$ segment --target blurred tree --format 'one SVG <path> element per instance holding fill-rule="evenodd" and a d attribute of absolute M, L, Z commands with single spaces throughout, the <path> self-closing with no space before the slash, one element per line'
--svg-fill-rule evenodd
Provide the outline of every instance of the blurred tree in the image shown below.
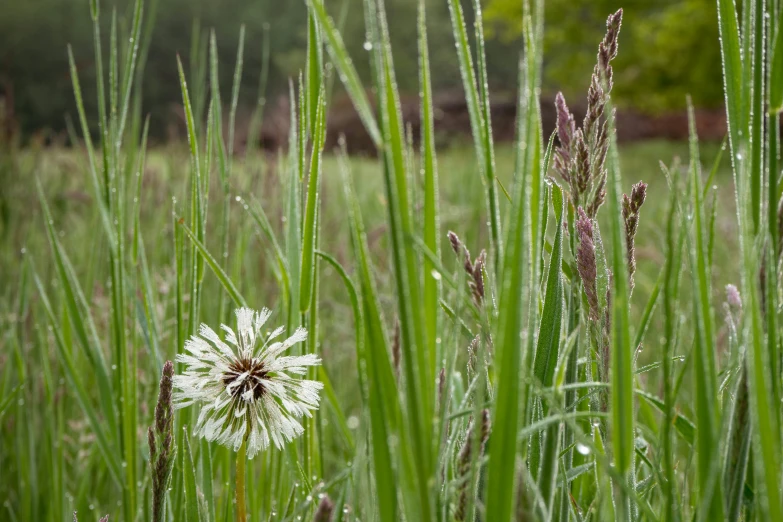
<path fill-rule="evenodd" d="M 608 14 L 623 6 L 624 16 L 620 52 L 615 67 L 615 94 L 619 103 L 654 112 L 684 107 L 686 94 L 690 94 L 698 107 L 719 107 L 723 100 L 715 0 L 546 0 L 545 17 L 545 89 L 549 91 L 562 90 L 569 99 L 582 101 L 595 59 L 598 44 L 604 32 L 604 22 Z M 517 39 L 521 31 L 522 3 L 517 0 L 488 0 L 485 15 L 491 34 L 501 40 Z"/>

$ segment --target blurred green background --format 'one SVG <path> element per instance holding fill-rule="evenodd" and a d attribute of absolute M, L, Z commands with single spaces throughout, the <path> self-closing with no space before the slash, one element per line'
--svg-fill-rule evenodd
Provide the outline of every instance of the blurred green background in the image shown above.
<path fill-rule="evenodd" d="M 682 109 L 689 93 L 698 108 L 719 108 L 723 102 L 714 0 L 547 0 L 544 96 L 562 89 L 569 98 L 582 101 L 606 15 L 622 6 L 625 12 L 620 54 L 615 66 L 617 104 L 653 114 Z M 143 81 L 143 112 L 151 114 L 154 138 L 165 139 L 167 126 L 176 117 L 175 108 L 180 102 L 175 60 L 178 52 L 186 65 L 198 49 L 205 49 L 209 29 L 215 28 L 218 40 L 222 80 L 230 84 L 240 24 L 246 24 L 247 40 L 240 106 L 249 111 L 256 103 L 264 53 L 269 52 L 269 74 L 265 96 L 272 103 L 287 91 L 287 79 L 296 75 L 303 64 L 306 44 L 306 8 L 304 0 L 148 0 L 145 13 L 150 49 Z M 88 0 L 0 0 L 0 113 L 26 142 L 33 135 L 63 134 L 66 113 L 75 113 L 66 53 L 67 44 L 72 44 L 86 100 L 94 100 L 94 60 Z M 522 3 L 518 0 L 484 0 L 490 90 L 510 94 L 516 90 Z M 428 0 L 428 19 L 434 91 L 462 91 L 447 4 L 440 0 Z M 387 0 L 398 81 L 403 92 L 416 93 L 418 77 L 416 58 L 415 15 L 418 0 Z M 326 4 L 341 30 L 361 76 L 369 78 L 369 59 L 363 59 L 364 19 L 360 0 L 329 0 Z M 130 16 L 128 0 L 102 1 L 103 15 L 115 8 L 120 34 L 126 34 Z M 103 36 L 108 44 L 111 16 L 103 16 Z M 463 0 L 468 23 L 472 23 L 472 0 Z"/>

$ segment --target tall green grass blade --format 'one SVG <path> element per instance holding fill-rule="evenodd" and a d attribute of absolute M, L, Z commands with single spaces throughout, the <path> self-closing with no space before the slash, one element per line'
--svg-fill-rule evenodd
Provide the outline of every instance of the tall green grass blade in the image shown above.
<path fill-rule="evenodd" d="M 122 137 L 124 133 L 131 97 L 131 92 L 135 77 L 134 70 L 137 63 L 138 52 L 141 38 L 141 32 L 144 4 L 144 0 L 136 0 L 134 5 L 131 35 L 130 33 L 123 71 L 121 78 L 120 93 L 121 97 L 120 104 L 119 120 L 117 125 L 116 142 L 115 141 L 116 154 L 119 155 Z"/>
<path fill-rule="evenodd" d="M 228 125 L 228 154 L 229 158 L 233 158 L 235 143 L 236 114 L 238 105 L 244 59 L 245 31 L 245 26 L 243 23 L 240 28 L 232 87 L 231 103 L 230 105 Z M 261 83 L 261 93 L 265 87 L 265 78 Z M 222 121 L 217 119 L 217 123 L 222 125 Z"/>
<path fill-rule="evenodd" d="M 724 84 L 729 133 L 729 141 L 732 154 L 732 162 L 734 163 L 737 155 L 742 153 L 742 143 L 740 137 L 746 123 L 742 107 L 743 77 L 739 24 L 734 0 L 717 0 L 718 16 Z"/>
<path fill-rule="evenodd" d="M 308 22 L 307 57 L 305 83 L 307 91 L 306 100 L 307 127 L 314 140 L 318 124 L 318 111 L 323 109 L 320 105 L 320 100 L 325 95 L 321 92 L 324 88 L 323 83 L 323 48 L 318 24 L 315 19 L 312 13 L 308 13 Z"/>
<path fill-rule="evenodd" d="M 664 497 L 664 507 L 663 518 L 664 522 L 673 522 L 677 520 L 679 515 L 676 505 L 674 454 L 674 445 L 671 434 L 671 429 L 674 415 L 673 378 L 671 362 L 675 346 L 675 336 L 677 305 L 677 282 L 679 267 L 675 262 L 679 261 L 683 235 L 676 226 L 676 213 L 679 207 L 678 188 L 671 188 L 666 237 L 666 260 L 664 264 L 663 273 L 664 342 L 663 351 L 663 392 L 664 400 L 663 411 L 664 415 L 661 432 L 661 448 L 664 479 L 662 486 Z"/>
<path fill-rule="evenodd" d="M 93 186 L 93 190 L 97 203 L 103 227 L 108 239 L 109 244 L 112 249 L 115 248 L 114 231 L 108 213 L 106 195 L 105 191 L 98 176 L 98 171 L 100 167 L 97 161 L 90 135 L 89 125 L 87 121 L 78 74 L 71 46 L 69 44 L 68 52 L 70 71 L 74 94 L 85 146 L 87 151 L 90 177 Z"/>
<path fill-rule="evenodd" d="M 634 425 L 634 409 L 633 396 L 634 374 L 633 370 L 635 347 L 631 345 L 629 306 L 629 296 L 628 271 L 625 252 L 625 235 L 620 203 L 620 171 L 613 117 L 610 115 L 609 126 L 610 140 L 607 184 L 608 208 L 612 241 L 611 262 L 613 276 L 611 311 L 611 369 L 610 374 L 611 390 L 611 440 L 615 466 L 620 474 L 634 487 L 633 477 Z M 617 500 L 617 515 L 620 520 L 629 520 L 631 511 L 630 502 L 622 492 Z M 611 109 L 607 109 L 611 115 Z"/>
<path fill-rule="evenodd" d="M 551 254 L 546 286 L 546 291 L 537 340 L 537 344 L 534 362 L 534 376 L 545 387 L 552 386 L 555 371 L 558 361 L 562 324 L 563 298 L 564 291 L 562 273 L 560 268 L 563 254 L 562 241 L 562 228 L 564 209 L 564 197 L 561 188 L 556 183 L 552 183 L 551 188 L 553 205 L 557 220 L 553 250 Z"/>
<path fill-rule="evenodd" d="M 197 483 L 196 472 L 190 446 L 188 435 L 186 431 L 183 435 L 184 449 L 184 467 L 182 471 L 184 477 L 185 499 L 185 514 L 184 519 L 188 522 L 201 522 L 201 518 L 199 512 L 199 497 L 196 484 Z"/>
<path fill-rule="evenodd" d="M 424 181 L 423 212 L 423 238 L 425 246 L 435 255 L 436 259 L 440 260 L 440 236 L 438 171 L 437 167 L 431 79 L 427 34 L 426 11 L 425 0 L 419 1 L 418 16 L 419 82 L 422 126 L 421 130 L 422 166 Z M 423 306 L 425 317 L 425 346 L 437 346 L 440 324 L 439 320 L 440 278 L 435 277 L 435 266 L 429 258 L 425 258 L 423 265 Z M 436 350 L 430 350 L 430 368 L 436 368 Z"/>
<path fill-rule="evenodd" d="M 751 422 L 749 418 L 749 405 L 747 372 L 743 363 L 740 376 L 735 389 L 733 404 L 731 408 L 731 425 L 728 439 L 726 443 L 726 458 L 723 476 L 726 499 L 726 514 L 727 520 L 735 521 L 740 519 L 744 500 L 745 488 L 751 441 Z"/>
<path fill-rule="evenodd" d="M 326 109 L 323 88 L 317 99 L 317 110 L 312 124 L 313 139 L 312 152 L 308 177 L 308 188 L 302 235 L 301 273 L 299 281 L 300 307 L 300 312 L 305 313 L 309 308 L 314 288 L 316 275 L 315 270 L 315 242 L 317 233 L 320 198 L 321 173 L 322 169 L 321 160 L 326 134 Z"/>
<path fill-rule="evenodd" d="M 381 147 L 383 142 L 381 134 L 363 85 L 347 52 L 344 43 L 331 18 L 327 14 L 322 0 L 308 0 L 308 5 L 313 12 L 323 32 L 328 51 L 339 75 L 341 81 L 345 87 L 363 123 L 373 142 L 377 147 Z"/>
<path fill-rule="evenodd" d="M 771 47 L 771 55 L 769 65 L 770 69 L 769 76 L 769 109 L 771 113 L 776 114 L 783 110 L 783 12 L 778 11 L 778 20 L 772 22 L 776 26 L 774 31 L 770 31 L 770 35 L 774 37 Z M 774 12 L 770 15 L 775 16 Z"/>
<path fill-rule="evenodd" d="M 564 197 L 561 188 L 554 182 L 551 186 L 552 202 L 556 216 L 556 224 L 554 244 L 549 266 L 544 303 L 539 326 L 534 364 L 534 376 L 545 388 L 553 385 L 555 372 L 558 362 L 561 339 L 564 289 L 561 269 L 563 250 L 562 245 L 563 241 Z M 546 512 L 542 514 L 543 518 L 551 519 L 554 506 L 555 483 L 557 475 L 560 432 L 560 425 L 553 425 L 546 430 L 542 454 L 540 458 L 540 470 L 534 469 L 538 477 L 538 488 L 545 503 Z M 531 463 L 539 460 L 536 456 L 531 456 Z"/>
<path fill-rule="evenodd" d="M 393 522 L 398 520 L 398 501 L 395 474 L 389 442 L 389 435 L 397 431 L 399 415 L 398 393 L 389 356 L 376 289 L 372 274 L 365 230 L 358 202 L 353 192 L 347 161 L 343 159 L 341 163 L 343 175 L 343 183 L 351 228 L 351 240 L 358 266 L 358 276 L 361 295 L 362 318 L 364 337 L 362 344 L 357 346 L 357 357 L 364 356 L 367 376 L 369 402 L 368 409 L 371 425 L 371 449 L 376 492 L 378 499 L 378 517 L 383 522 Z"/>
<path fill-rule="evenodd" d="M 500 183 L 497 179 L 495 162 L 494 143 L 492 134 L 491 113 L 487 72 L 481 0 L 474 0 L 474 18 L 477 68 L 478 72 L 477 78 L 482 117 L 482 143 L 485 175 L 487 185 L 491 234 L 494 241 L 495 270 L 496 276 L 499 272 L 499 264 L 503 256 L 503 238 L 501 228 L 501 222 L 497 188 Z"/>
<path fill-rule="evenodd" d="M 377 41 L 380 89 L 382 131 L 384 142 L 384 184 L 388 211 L 399 320 L 401 333 L 401 364 L 405 380 L 405 395 L 407 410 L 407 428 L 413 454 L 403 456 L 413 460 L 416 476 L 415 494 L 418 498 L 405 498 L 422 520 L 429 520 L 433 513 L 430 492 L 432 481 L 432 461 L 430 444 L 433 378 L 429 364 L 428 350 L 435 350 L 434 346 L 424 346 L 418 263 L 411 243 L 405 240 L 413 233 L 408 176 L 406 169 L 401 109 L 393 65 L 390 42 L 384 7 L 379 0 L 378 13 L 379 37 Z"/>
<path fill-rule="evenodd" d="M 449 8 L 455 42 L 457 47 L 458 60 L 467 103 L 476 154 L 479 165 L 479 171 L 485 184 L 488 211 L 490 215 L 491 250 L 495 252 L 495 275 L 499 277 L 499 265 L 503 255 L 500 215 L 495 176 L 494 154 L 491 135 L 491 123 L 488 119 L 489 115 L 489 104 L 486 80 L 486 72 L 480 2 L 474 2 L 476 21 L 477 49 L 479 72 L 478 80 L 473 64 L 472 53 L 469 43 L 462 5 L 458 0 L 449 0 Z M 481 98 L 483 94 L 487 99 Z"/>
<path fill-rule="evenodd" d="M 723 507 L 722 486 L 717 480 L 712 491 L 708 491 L 708 485 L 714 475 L 715 455 L 719 454 L 718 437 L 719 414 L 717 399 L 717 378 L 715 362 L 715 345 L 713 319 L 713 313 L 710 296 L 710 269 L 707 264 L 708 259 L 704 237 L 705 233 L 704 212 L 701 196 L 701 185 L 697 137 L 695 133 L 695 121 L 691 107 L 689 113 L 691 133 L 691 157 L 689 171 L 689 187 L 693 216 L 693 225 L 683 222 L 690 230 L 689 237 L 689 254 L 692 273 L 693 291 L 692 301 L 695 324 L 694 379 L 697 419 L 697 449 L 699 493 L 702 504 L 710 511 L 704 515 L 710 519 L 723 518 Z"/>
<path fill-rule="evenodd" d="M 533 340 L 523 337 L 525 318 L 532 314 L 529 310 L 532 284 L 532 244 L 530 206 L 530 183 L 536 176 L 534 171 L 541 168 L 535 152 L 536 135 L 540 128 L 535 121 L 533 104 L 537 103 L 534 93 L 528 88 L 527 77 L 536 73 L 528 69 L 529 63 L 521 61 L 518 128 L 519 150 L 521 155 L 517 161 L 502 276 L 499 292 L 502 305 L 499 310 L 497 350 L 495 356 L 496 388 L 493 418 L 494 424 L 489 446 L 489 462 L 487 470 L 486 507 L 488 520 L 509 520 L 513 511 L 516 494 L 516 473 L 517 437 L 521 413 L 527 398 L 521 383 L 528 368 L 521 363 L 528 358 L 524 351 Z"/>
<path fill-rule="evenodd" d="M 184 231 L 200 255 L 212 271 L 228 294 L 232 299 L 237 307 L 246 307 L 247 303 L 226 273 L 222 269 L 214 258 L 209 252 L 206 247 L 195 235 L 191 229 L 184 224 L 184 220 L 180 218 L 177 223 Z"/>
<path fill-rule="evenodd" d="M 751 146 L 750 168 L 751 178 L 751 201 L 754 229 L 754 233 L 758 233 L 761 226 L 762 214 L 762 185 L 764 181 L 764 155 L 765 141 L 763 128 L 766 111 L 765 79 L 766 75 L 765 64 L 765 0 L 758 2 L 753 2 L 749 4 L 752 15 L 753 30 L 752 37 L 753 52 L 752 57 L 752 79 L 750 117 L 749 137 Z M 751 35 L 745 35 L 746 39 Z"/>

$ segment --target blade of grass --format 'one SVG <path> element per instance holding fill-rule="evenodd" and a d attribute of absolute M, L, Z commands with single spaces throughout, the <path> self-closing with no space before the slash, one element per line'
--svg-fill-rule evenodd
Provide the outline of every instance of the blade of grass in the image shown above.
<path fill-rule="evenodd" d="M 611 218 L 611 234 L 612 242 L 611 263 L 613 275 L 611 314 L 611 370 L 610 374 L 611 390 L 611 438 L 614 461 L 619 473 L 628 480 L 631 488 L 635 487 L 633 475 L 634 419 L 633 387 L 634 379 L 633 367 L 635 347 L 631 345 L 629 307 L 629 289 L 625 251 L 625 237 L 620 202 L 620 171 L 612 108 L 607 108 L 610 139 L 608 170 L 608 208 Z M 630 501 L 620 488 L 615 488 L 619 495 L 617 502 L 617 516 L 622 520 L 629 520 L 631 515 Z"/>
<path fill-rule="evenodd" d="M 317 219 L 319 211 L 320 197 L 321 173 L 322 169 L 321 162 L 326 133 L 326 109 L 323 89 L 321 89 L 317 101 L 317 109 L 313 123 L 313 141 L 308 180 L 308 188 L 302 234 L 301 270 L 299 291 L 300 297 L 300 312 L 305 313 L 309 308 L 315 283 L 315 238 L 318 226 Z"/>
<path fill-rule="evenodd" d="M 562 190 L 556 183 L 551 183 L 552 204 L 556 215 L 556 229 L 553 250 L 550 260 L 544 303 L 539 328 L 534 364 L 534 377 L 545 387 L 552 386 L 561 343 L 564 288 L 561 268 L 563 251 L 562 245 L 563 223 L 565 206 Z M 546 505 L 546 512 L 541 514 L 542 519 L 551 519 L 554 507 L 555 489 L 557 475 L 560 432 L 560 426 L 556 424 L 547 428 L 541 457 L 531 456 L 531 462 L 540 461 L 540 470 L 534 469 L 538 476 L 538 488 Z M 544 406 L 544 414 L 549 409 Z"/>
<path fill-rule="evenodd" d="M 398 393 L 391 364 L 388 357 L 387 345 L 369 259 L 369 251 L 366 240 L 366 235 L 358 203 L 352 189 L 348 167 L 343 155 L 342 167 L 343 183 L 351 228 L 351 239 L 358 266 L 361 296 L 364 337 L 361 350 L 357 345 L 357 356 L 365 355 L 366 361 L 369 403 L 368 408 L 371 424 L 371 445 L 379 519 L 384 522 L 393 522 L 397 520 L 398 506 L 396 481 L 389 440 L 389 436 L 396 432 L 399 413 Z"/>
<path fill-rule="evenodd" d="M 723 510 L 722 486 L 717 480 L 713 491 L 705 491 L 712 475 L 715 464 L 714 455 L 718 454 L 718 436 L 719 414 L 717 402 L 717 379 L 714 353 L 715 349 L 713 317 L 710 295 L 710 268 L 707 264 L 707 255 L 704 237 L 704 213 L 701 195 L 701 182 L 699 174 L 699 157 L 693 109 L 689 106 L 689 117 L 691 133 L 691 156 L 689 172 L 690 195 L 693 215 L 693 225 L 683 223 L 689 230 L 689 255 L 692 272 L 693 292 L 693 316 L 695 320 L 695 349 L 694 380 L 697 416 L 697 448 L 699 491 L 701 501 L 708 509 L 710 513 L 704 514 L 711 519 L 723 519 Z"/>
<path fill-rule="evenodd" d="M 322 0 L 308 0 L 308 5 L 313 12 L 323 32 L 328 51 L 336 68 L 341 81 L 345 87 L 363 123 L 373 142 L 377 147 L 381 147 L 383 142 L 379 129 L 363 85 L 347 52 L 341 36 L 335 27 L 334 23 L 326 12 Z"/>
<path fill-rule="evenodd" d="M 418 32 L 420 108 L 422 121 L 421 138 L 421 151 L 424 182 L 424 193 L 423 236 L 424 244 L 440 261 L 440 235 L 438 174 L 435 145 L 435 137 L 429 55 L 427 38 L 426 5 L 424 0 L 420 0 L 418 10 Z M 423 265 L 423 306 L 425 317 L 425 346 L 436 346 L 439 333 L 440 318 L 438 302 L 440 298 L 441 285 L 440 278 L 435 277 L 435 266 L 430 259 L 425 257 Z M 435 350 L 429 350 L 429 368 L 435 368 L 438 355 Z"/>

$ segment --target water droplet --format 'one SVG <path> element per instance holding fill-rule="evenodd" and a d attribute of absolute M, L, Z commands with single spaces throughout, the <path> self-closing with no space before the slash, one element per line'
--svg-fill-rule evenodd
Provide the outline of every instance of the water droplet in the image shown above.
<path fill-rule="evenodd" d="M 354 416 L 350 416 L 347 420 L 347 425 L 349 429 L 356 429 L 358 428 L 360 423 L 358 417 Z"/>
<path fill-rule="evenodd" d="M 114 372 L 115 371 L 117 370 L 117 366 L 116 364 L 112 364 L 111 368 Z"/>
<path fill-rule="evenodd" d="M 741 153 L 737 153 L 736 156 L 737 161 L 742 160 L 742 156 Z"/>
<path fill-rule="evenodd" d="M 311 495 L 309 495 L 306 497 L 306 501 L 308 502 L 312 502 L 313 498 Z"/>
<path fill-rule="evenodd" d="M 121 466 L 124 468 L 128 467 L 127 466 L 127 462 L 123 461 L 122 460 Z"/>
<path fill-rule="evenodd" d="M 94 510 L 94 504 L 90 504 L 89 507 L 90 510 Z"/>
<path fill-rule="evenodd" d="M 363 45 L 363 48 L 367 51 L 371 51 L 373 47 L 373 44 L 369 41 L 365 41 Z"/>
<path fill-rule="evenodd" d="M 431 275 L 436 281 L 440 281 L 442 277 L 440 273 L 437 270 L 433 269 L 431 271 Z"/>
<path fill-rule="evenodd" d="M 236 196 L 235 199 L 238 202 L 240 202 L 242 198 L 240 196 Z"/>
<path fill-rule="evenodd" d="M 586 455 L 590 454 L 590 448 L 589 448 L 583 444 L 579 443 L 577 443 L 575 447 L 578 453 L 582 455 Z"/>

